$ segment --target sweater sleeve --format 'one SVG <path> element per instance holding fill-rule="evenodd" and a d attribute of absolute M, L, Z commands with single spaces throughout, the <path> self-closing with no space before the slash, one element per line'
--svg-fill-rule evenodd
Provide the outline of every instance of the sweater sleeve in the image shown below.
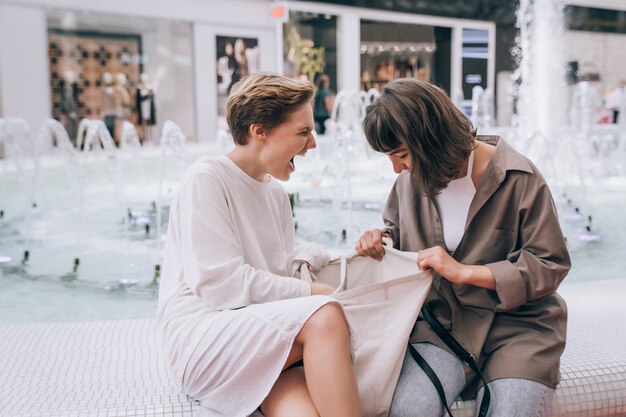
<path fill-rule="evenodd" d="M 494 276 L 496 283 L 496 292 L 500 302 L 496 306 L 496 311 L 510 311 L 522 305 L 554 293 L 569 270 L 571 265 L 569 254 L 561 231 L 555 207 L 547 185 L 542 181 L 540 184 L 527 185 L 518 215 L 519 219 L 518 248 L 510 253 L 506 260 L 487 264 Z"/>
<path fill-rule="evenodd" d="M 182 185 L 178 200 L 176 220 L 180 226 L 177 235 L 183 271 L 183 279 L 194 294 L 201 298 L 211 307 L 219 310 L 240 308 L 249 305 L 284 299 L 310 295 L 310 284 L 296 279 L 277 275 L 267 271 L 256 269 L 246 263 L 241 246 L 236 234 L 225 193 L 218 181 L 207 174 L 195 174 Z"/>

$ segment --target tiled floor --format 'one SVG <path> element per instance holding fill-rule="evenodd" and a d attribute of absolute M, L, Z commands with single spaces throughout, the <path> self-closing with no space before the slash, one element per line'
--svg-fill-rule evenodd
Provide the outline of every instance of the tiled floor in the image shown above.
<path fill-rule="evenodd" d="M 188 417 L 200 415 L 200 406 L 175 387 L 167 374 L 163 360 L 156 347 L 154 320 L 126 320 L 13 326 L 0 326 L 0 417 L 134 417 L 163 416 Z M 562 361 L 562 381 L 554 397 L 551 416 L 626 416 L 626 279 L 565 285 L 560 292 L 569 304 L 568 343 Z M 455 417 L 473 416 L 473 402 L 455 403 Z"/>

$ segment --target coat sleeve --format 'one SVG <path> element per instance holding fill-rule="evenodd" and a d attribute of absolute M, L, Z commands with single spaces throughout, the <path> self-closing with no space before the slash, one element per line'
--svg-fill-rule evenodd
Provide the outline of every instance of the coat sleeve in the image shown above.
<path fill-rule="evenodd" d="M 518 211 L 518 220 L 519 228 L 516 249 L 509 253 L 506 260 L 487 264 L 495 277 L 497 294 L 500 302 L 496 305 L 496 311 L 509 311 L 527 303 L 540 299 L 555 292 L 569 270 L 571 265 L 569 254 L 561 231 L 555 206 L 547 185 L 539 175 L 535 174 L 539 181 L 527 181 L 523 193 Z"/>
<path fill-rule="evenodd" d="M 383 220 L 385 225 L 384 232 L 389 234 L 393 241 L 394 248 L 399 249 L 401 244 L 400 240 L 399 225 L 399 209 L 398 186 L 398 181 L 397 179 L 391 190 L 385 207 L 383 213 Z"/>
<path fill-rule="evenodd" d="M 205 174 L 196 174 L 182 185 L 178 201 L 176 222 L 180 225 L 177 236 L 183 269 L 183 278 L 192 292 L 213 308 L 219 310 L 240 308 L 249 305 L 284 299 L 310 295 L 310 285 L 305 282 L 254 268 L 245 262 L 242 249 L 234 229 L 225 193 L 220 184 L 213 178 Z"/>

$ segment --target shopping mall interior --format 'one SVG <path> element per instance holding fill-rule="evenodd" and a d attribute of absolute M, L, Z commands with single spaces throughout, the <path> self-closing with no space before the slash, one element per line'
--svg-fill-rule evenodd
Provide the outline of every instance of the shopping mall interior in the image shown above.
<path fill-rule="evenodd" d="M 338 260 L 352 254 L 361 235 L 367 230 L 384 227 L 382 215 L 390 191 L 397 177 L 387 156 L 370 149 L 363 128 L 365 112 L 391 81 L 408 78 L 438 85 L 471 122 L 479 135 L 498 135 L 540 169 L 549 185 L 573 266 L 559 290 L 570 308 L 568 346 L 561 369 L 562 381 L 553 400 L 552 416 L 626 416 L 626 312 L 621 301 L 626 281 L 626 0 L 314 0 L 153 0 L 0 0 L 0 416 L 201 416 L 205 410 L 171 381 L 153 338 L 170 210 L 185 170 L 200 157 L 224 155 L 235 147 L 226 116 L 226 105 L 233 86 L 243 77 L 267 71 L 310 82 L 329 91 L 319 118 L 316 111 L 316 148 L 297 160 L 297 170 L 282 185 L 290 197 L 296 243 L 311 242 L 324 246 Z M 473 402 L 457 400 L 453 407 L 454 415 L 473 415 Z M 85 348 L 103 354 L 93 362 Z M 55 378 L 66 378 L 64 384 L 49 384 Z M 80 375 L 100 374 L 92 380 Z"/>

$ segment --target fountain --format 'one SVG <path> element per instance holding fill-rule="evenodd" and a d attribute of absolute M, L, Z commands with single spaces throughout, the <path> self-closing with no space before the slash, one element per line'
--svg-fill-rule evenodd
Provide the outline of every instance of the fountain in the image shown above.
<path fill-rule="evenodd" d="M 183 170 L 192 159 L 186 156 L 191 150 L 180 127 L 170 120 L 164 124 L 159 146 L 142 147 L 134 124 L 124 122 L 119 149 L 101 121 L 85 119 L 80 122 L 77 138 L 69 138 L 58 121 L 48 120 L 33 141 L 27 125 L 14 119 L 1 119 L 0 140 L 8 159 L 0 161 L 0 193 L 10 196 L 0 206 L 0 277 L 17 285 L 39 285 L 59 292 L 58 297 L 93 297 L 95 305 L 110 297 L 130 297 L 130 303 L 145 301 L 147 316 L 152 313 L 169 205 Z M 572 88 L 572 106 L 554 104 L 564 102 L 565 94 L 555 94 L 554 90 L 565 89 L 562 68 L 555 60 L 561 47 L 548 44 L 562 37 L 549 21 L 562 22 L 560 3 L 527 0 L 520 3 L 520 72 L 519 111 L 513 131 L 501 135 L 538 164 L 552 187 L 572 255 L 591 268 L 600 260 L 615 277 L 623 238 L 614 238 L 613 210 L 602 206 L 614 193 L 611 189 L 603 195 L 594 179 L 623 174 L 626 157 L 626 116 L 621 119 L 621 132 L 596 125 L 593 119 L 594 93 L 591 84 L 582 82 Z M 385 156 L 370 151 L 360 126 L 367 106 L 379 95 L 377 89 L 364 92 L 339 91 L 325 135 L 318 137 L 318 148 L 310 151 L 306 159 L 298 159 L 298 169 L 284 186 L 294 195 L 296 239 L 318 242 L 330 248 L 335 254 L 350 252 L 363 229 L 382 227 L 380 214 L 395 176 Z M 490 133 L 494 126 L 493 98 L 490 90 L 474 89 L 471 118 L 481 133 Z M 234 146 L 227 131 L 220 131 L 214 149 L 196 145 L 200 152 L 224 153 Z M 38 156 L 36 149 L 51 141 L 55 143 L 50 155 Z M 581 268 L 580 276 L 597 276 Z M 541 42 L 541 48 L 529 46 Z"/>
<path fill-rule="evenodd" d="M 494 101 L 493 94 L 490 89 L 484 89 L 480 86 L 475 86 L 472 90 L 472 101 L 470 119 L 475 128 L 481 128 L 490 129 L 494 127 L 494 107 L 493 103 Z"/>
<path fill-rule="evenodd" d="M 159 157 L 155 163 L 144 165 L 151 157 L 141 147 L 133 125 L 125 125 L 122 146 L 119 150 L 101 121 L 85 119 L 81 121 L 75 148 L 61 123 L 51 119 L 45 122 L 34 139 L 29 136 L 30 129 L 21 121 L 1 119 L 0 124 L 0 141 L 7 151 L 5 160 L 0 160 L 0 192 L 9 197 L 0 209 L 0 278 L 13 280 L 17 279 L 25 285 L 29 282 L 38 282 L 42 285 L 57 285 L 92 294 L 109 291 L 148 300 L 154 298 L 160 267 L 161 239 L 154 239 L 155 231 L 162 226 L 157 220 L 157 190 L 163 199 L 169 199 L 184 166 L 184 137 L 176 125 L 168 122 Z M 36 150 L 51 142 L 51 154 L 41 157 Z M 124 212 L 121 233 L 117 233 L 114 219 Z M 131 197 L 138 204 L 146 204 L 147 210 L 131 209 Z M 146 178 L 156 178 L 161 178 L 158 190 L 156 180 L 152 180 L 155 189 L 146 186 Z M 162 200 L 158 208 L 163 212 L 168 209 Z M 114 191 L 115 198 L 108 198 L 109 191 Z M 175 172 L 170 172 L 173 164 L 177 164 Z M 125 187 L 133 191 L 126 194 Z"/>
<path fill-rule="evenodd" d="M 302 191 L 305 187 L 304 196 L 297 200 L 296 219 L 306 216 L 306 220 L 299 222 L 296 235 L 304 240 L 321 242 L 331 248 L 345 250 L 351 247 L 361 230 L 361 220 L 354 215 L 360 216 L 364 206 L 371 208 L 381 206 L 370 201 L 373 196 L 362 192 L 355 194 L 355 188 L 371 186 L 372 178 L 362 174 L 365 167 L 375 165 L 380 162 L 382 156 L 373 154 L 364 138 L 362 123 L 366 107 L 373 102 L 380 93 L 373 89 L 367 92 L 351 91 L 340 91 L 335 98 L 331 116 L 326 122 L 326 133 L 317 138 L 318 148 L 310 152 L 311 156 L 298 163 L 298 169 L 293 180 L 286 184 L 287 188 L 295 191 Z M 300 177 L 308 180 L 299 182 Z M 299 226 L 306 223 L 306 227 Z"/>
<path fill-rule="evenodd" d="M 573 87 L 567 87 L 565 81 L 565 60 L 563 55 L 564 33 L 564 3 L 560 0 L 520 0 L 517 14 L 519 33 L 515 53 L 519 66 L 514 76 L 517 81 L 517 113 L 514 117 L 515 130 L 508 140 L 539 167 L 550 186 L 563 218 L 570 219 L 564 223 L 566 236 L 574 233 L 580 241 L 597 242 L 602 239 L 597 230 L 593 233 L 597 238 L 587 239 L 591 224 L 586 225 L 589 230 L 581 229 L 570 230 L 567 226 L 574 218 L 580 217 L 576 222 L 583 221 L 593 210 L 588 195 L 593 168 L 592 156 L 609 140 L 600 138 L 594 139 L 593 109 L 596 105 L 598 97 L 588 82 L 581 82 Z M 571 104 L 567 104 L 568 89 L 571 90 Z"/>
<path fill-rule="evenodd" d="M 136 127 L 133 123 L 124 120 L 122 128 L 122 132 L 120 142 L 120 148 L 124 150 L 128 149 L 132 150 L 133 154 L 136 156 L 141 149 L 141 144 L 138 133 Z"/>
<path fill-rule="evenodd" d="M 162 231 L 163 216 L 166 221 L 169 214 L 169 202 L 170 202 L 179 179 L 186 168 L 188 162 L 185 150 L 186 139 L 180 128 L 175 122 L 169 120 L 165 122 L 160 142 L 161 167 L 158 188 L 158 196 L 156 202 L 156 238 L 161 242 L 164 238 Z"/>
<path fill-rule="evenodd" d="M 27 174 L 28 166 L 34 151 L 30 138 L 31 132 L 29 127 L 23 119 L 17 118 L 5 118 L 0 125 L 0 143 L 2 143 L 8 160 L 11 161 L 14 167 L 17 171 L 22 181 L 27 181 Z"/>

